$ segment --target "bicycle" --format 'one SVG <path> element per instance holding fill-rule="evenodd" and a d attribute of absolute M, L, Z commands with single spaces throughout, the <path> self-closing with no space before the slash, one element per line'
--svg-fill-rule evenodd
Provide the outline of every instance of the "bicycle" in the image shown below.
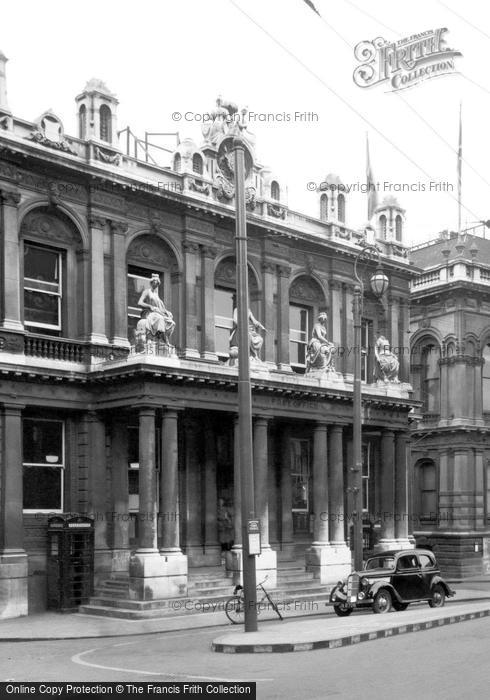
<path fill-rule="evenodd" d="M 228 599 L 225 604 L 225 613 L 229 620 L 234 624 L 240 624 L 244 622 L 245 608 L 244 587 L 238 584 L 234 589 L 233 596 Z M 266 576 L 264 580 L 258 583 L 256 587 L 257 592 L 260 588 L 263 594 L 256 604 L 258 615 L 264 609 L 269 606 L 272 608 L 281 621 L 283 617 L 280 612 L 276 603 L 271 598 L 263 585 L 269 576 Z"/>

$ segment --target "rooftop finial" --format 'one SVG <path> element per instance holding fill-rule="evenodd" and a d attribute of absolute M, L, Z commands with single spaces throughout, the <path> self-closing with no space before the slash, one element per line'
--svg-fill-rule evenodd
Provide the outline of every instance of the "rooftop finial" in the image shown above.
<path fill-rule="evenodd" d="M 6 66 L 8 59 L 0 49 L 0 112 L 10 112 L 8 104 L 7 95 Z"/>

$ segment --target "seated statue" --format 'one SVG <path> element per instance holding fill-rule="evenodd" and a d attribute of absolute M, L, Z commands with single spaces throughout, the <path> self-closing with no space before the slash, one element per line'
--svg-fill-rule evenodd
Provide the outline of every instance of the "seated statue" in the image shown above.
<path fill-rule="evenodd" d="M 334 371 L 333 357 L 335 349 L 334 344 L 327 339 L 327 313 L 320 313 L 312 331 L 312 335 L 307 347 L 306 368 L 306 372 L 315 371 Z"/>
<path fill-rule="evenodd" d="M 250 309 L 248 311 L 248 324 L 249 350 L 250 358 L 257 362 L 261 362 L 260 353 L 263 343 L 263 338 L 259 332 L 259 330 L 266 331 L 265 327 L 258 321 L 254 317 Z M 230 350 L 230 364 L 234 365 L 234 361 L 238 354 L 238 330 L 237 309 L 235 305 L 233 313 L 233 327 L 229 338 Z"/>
<path fill-rule="evenodd" d="M 170 345 L 170 340 L 176 325 L 172 313 L 168 310 L 158 294 L 158 288 L 160 284 L 160 278 L 158 274 L 152 274 L 149 287 L 143 290 L 137 305 L 142 308 L 141 316 L 136 328 L 136 347 L 141 348 L 143 343 L 147 340 L 153 340 L 162 341 L 165 345 Z"/>
<path fill-rule="evenodd" d="M 399 383 L 398 375 L 399 367 L 399 361 L 395 354 L 392 351 L 389 342 L 385 336 L 379 336 L 376 341 L 374 350 L 376 361 L 376 372 L 375 372 L 377 379 L 387 382 Z"/>

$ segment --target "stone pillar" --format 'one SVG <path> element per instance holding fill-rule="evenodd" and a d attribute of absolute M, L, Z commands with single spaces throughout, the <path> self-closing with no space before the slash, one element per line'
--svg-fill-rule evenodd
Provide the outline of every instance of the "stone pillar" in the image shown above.
<path fill-rule="evenodd" d="M 225 554 L 226 568 L 228 575 L 232 576 L 235 583 L 239 583 L 242 579 L 243 563 L 241 513 L 241 491 L 240 472 L 239 467 L 240 463 L 239 456 L 239 427 L 238 416 L 234 416 L 234 421 L 234 487 L 234 502 L 233 506 L 234 516 L 234 543 L 232 549 Z"/>
<path fill-rule="evenodd" d="M 395 511 L 395 461 L 394 438 L 394 432 L 390 430 L 383 430 L 381 441 L 381 468 L 380 472 L 381 482 L 381 526 L 380 539 L 378 547 L 381 550 L 391 549 L 396 548 L 397 544 L 395 537 L 394 519 Z"/>
<path fill-rule="evenodd" d="M 115 345 L 129 347 L 130 343 L 128 339 L 127 324 L 127 276 L 126 253 L 126 242 L 125 237 L 129 226 L 124 222 L 111 221 L 112 243 L 112 253 L 113 261 L 111 287 L 112 292 L 113 320 L 111 343 Z"/>
<path fill-rule="evenodd" d="M 278 301 L 277 305 L 278 315 L 278 331 L 277 335 L 278 349 L 278 368 L 282 371 L 291 372 L 289 349 L 289 280 L 291 269 L 279 264 L 278 269 L 279 278 L 278 283 Z"/>
<path fill-rule="evenodd" d="M 202 343 L 202 350 L 201 354 L 204 359 L 212 361 L 218 361 L 217 355 L 215 349 L 215 329 L 214 280 L 214 261 L 217 251 L 216 247 L 212 246 L 204 246 L 202 250 L 203 255 L 202 270 L 202 277 L 203 281 L 202 288 L 202 305 L 203 309 L 202 320 L 203 324 Z"/>
<path fill-rule="evenodd" d="M 204 542 L 204 546 L 206 565 L 211 566 L 219 566 L 221 563 L 221 548 L 218 538 L 218 511 L 216 461 L 216 448 L 214 426 L 211 418 L 207 416 L 205 422 L 204 459 L 204 527 L 205 533 Z"/>
<path fill-rule="evenodd" d="M 184 252 L 184 321 L 185 325 L 184 342 L 184 354 L 186 358 L 201 358 L 197 345 L 197 327 L 198 323 L 197 314 L 197 292 L 196 288 L 197 284 L 197 258 L 199 251 L 199 244 L 189 241 L 184 241 L 182 245 Z"/>
<path fill-rule="evenodd" d="M 281 497 L 281 519 L 282 523 L 281 538 L 281 559 L 290 560 L 294 559 L 294 550 L 292 508 L 292 489 L 290 444 L 288 436 L 287 427 L 283 425 L 280 429 L 281 456 L 280 469 Z"/>
<path fill-rule="evenodd" d="M 129 545 L 129 507 L 128 476 L 128 439 L 127 420 L 124 415 L 115 417 L 112 427 L 112 471 L 113 519 L 113 539 L 112 562 L 112 571 L 128 571 L 130 550 Z"/>
<path fill-rule="evenodd" d="M 276 348 L 275 344 L 276 338 L 276 330 L 274 300 L 274 286 L 276 267 L 273 263 L 265 262 L 262 265 L 263 281 L 263 299 L 262 316 L 264 325 L 267 330 L 264 339 L 264 348 L 263 357 L 265 362 L 275 368 L 276 366 Z"/>
<path fill-rule="evenodd" d="M 397 546 L 401 549 L 412 547 L 408 539 L 409 531 L 408 492 L 408 467 L 409 463 L 408 454 L 408 435 L 401 431 L 396 433 L 395 440 L 395 498 L 394 502 L 395 506 L 395 538 L 397 541 Z"/>
<path fill-rule="evenodd" d="M 269 454 L 268 458 L 270 467 L 268 473 L 268 488 L 269 510 L 269 542 L 276 552 L 279 558 L 280 543 L 279 526 L 278 499 L 280 495 L 280 490 L 277 483 L 277 464 L 276 451 L 277 441 L 276 426 L 272 423 L 269 442 Z"/>
<path fill-rule="evenodd" d="M 0 202 L 1 206 L 0 229 L 3 240 L 3 249 L 0 253 L 1 265 L 1 276 L 3 283 L 1 305 L 2 315 L 0 323 L 0 327 L 5 330 L 24 331 L 20 310 L 21 309 L 20 292 L 22 286 L 20 282 L 20 249 L 18 225 L 18 205 L 21 198 L 19 193 L 0 189 Z"/>
<path fill-rule="evenodd" d="M 201 437 L 198 423 L 189 418 L 185 427 L 185 454 L 186 496 L 187 511 L 186 516 L 186 551 L 188 558 L 189 566 L 205 566 L 203 531 L 203 522 L 204 508 L 202 486 Z"/>
<path fill-rule="evenodd" d="M 91 276 L 90 299 L 91 319 L 89 341 L 96 343 L 108 343 L 105 327 L 105 297 L 104 274 L 104 229 L 106 221 L 99 216 L 91 215 L 89 219 L 90 229 L 90 266 Z"/>
<path fill-rule="evenodd" d="M 256 569 L 261 572 L 261 577 L 267 576 L 267 586 L 275 588 L 277 580 L 277 554 L 271 549 L 269 541 L 269 518 L 268 495 L 268 418 L 259 415 L 254 421 L 254 437 L 253 442 L 254 460 L 254 485 L 256 514 L 260 521 L 261 533 L 261 554 L 256 557 Z"/>
<path fill-rule="evenodd" d="M 160 480 L 160 505 L 159 512 L 162 541 L 161 554 L 164 561 L 168 587 L 171 595 L 179 596 L 187 586 L 187 557 L 181 552 L 179 535 L 180 525 L 178 464 L 178 411 L 163 409 L 161 428 L 161 450 L 162 460 Z"/>
<path fill-rule="evenodd" d="M 12 618 L 27 615 L 28 611 L 28 561 L 23 542 L 23 479 L 22 456 L 22 406 L 3 404 L 0 416 L 1 421 L 0 504 L 0 619 Z"/>
<path fill-rule="evenodd" d="M 112 570 L 112 552 L 108 544 L 108 524 L 106 515 L 110 508 L 108 498 L 109 493 L 107 476 L 106 455 L 106 435 L 105 424 L 100 414 L 94 411 L 89 411 L 86 416 L 87 424 L 87 461 L 89 480 L 89 489 L 88 494 L 89 510 L 94 516 L 94 547 L 95 551 L 94 560 L 94 572 L 95 580 L 98 581 L 109 575 Z"/>

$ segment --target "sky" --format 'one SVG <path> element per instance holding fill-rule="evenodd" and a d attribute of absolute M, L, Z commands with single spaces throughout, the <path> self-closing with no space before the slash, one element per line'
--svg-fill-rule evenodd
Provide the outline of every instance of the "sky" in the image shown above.
<path fill-rule="evenodd" d="M 249 127 L 256 137 L 255 159 L 271 168 L 287 191 L 289 207 L 318 217 L 318 195 L 308 183 L 322 183 L 327 173 L 337 173 L 347 187 L 366 182 L 366 132 L 369 137 L 372 170 L 382 196 L 394 193 L 406 213 L 405 241 L 410 244 L 432 239 L 443 229 L 457 229 L 457 157 L 460 102 L 463 123 L 462 226 L 490 218 L 488 155 L 489 148 L 490 78 L 487 67 L 490 48 L 490 14 L 486 0 L 413 0 L 403 3 L 390 0 L 313 0 L 321 18 L 300 0 L 141 0 L 137 3 L 85 0 L 83 4 L 46 0 L 41 4 L 28 0 L 21 3 L 4 3 L 1 11 L 0 48 L 10 60 L 7 66 L 9 106 L 16 116 L 32 121 L 50 107 L 62 119 L 66 134 L 77 135 L 74 99 L 91 77 L 102 78 L 119 99 L 118 129 L 128 126 L 141 137 L 145 131 L 172 132 L 201 141 L 201 115 L 213 109 L 218 94 L 257 115 Z M 386 83 L 362 89 L 354 83 L 355 45 L 379 37 L 391 42 L 437 28 L 447 28 L 446 44 L 463 55 L 455 60 L 457 73 L 423 81 L 410 89 L 393 92 Z M 357 229 L 367 221 L 367 194 L 351 191 L 347 198 L 347 224 Z M 171 147 L 172 136 L 159 141 Z M 296 113 L 317 114 L 301 119 Z M 175 112 L 182 114 L 179 122 L 172 119 Z M 397 191 L 404 186 L 412 191 Z"/>

